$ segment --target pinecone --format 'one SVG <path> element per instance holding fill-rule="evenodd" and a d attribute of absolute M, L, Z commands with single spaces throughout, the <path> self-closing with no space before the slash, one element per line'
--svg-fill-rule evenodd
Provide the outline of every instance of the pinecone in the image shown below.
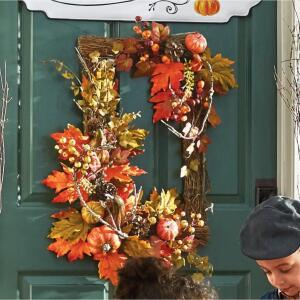
<path fill-rule="evenodd" d="M 103 124 L 102 120 L 98 119 L 100 118 L 93 117 L 92 118 L 88 120 L 86 127 L 86 129 L 88 134 L 93 136 L 98 129 L 101 128 L 101 127 Z"/>
<path fill-rule="evenodd" d="M 177 41 L 173 39 L 170 39 L 166 42 L 165 47 L 165 54 L 167 55 L 175 61 L 180 61 L 180 59 L 184 53 L 184 48 L 181 42 Z"/>
<path fill-rule="evenodd" d="M 149 237 L 149 233 L 151 225 L 147 218 L 137 215 L 132 222 L 132 228 L 130 232 L 130 234 L 137 235 L 142 238 L 144 238 Z"/>
<path fill-rule="evenodd" d="M 106 201 L 112 199 L 116 194 L 117 190 L 114 184 L 105 182 L 98 178 L 95 183 L 96 187 L 95 186 L 95 191 L 94 193 L 97 199 Z"/>

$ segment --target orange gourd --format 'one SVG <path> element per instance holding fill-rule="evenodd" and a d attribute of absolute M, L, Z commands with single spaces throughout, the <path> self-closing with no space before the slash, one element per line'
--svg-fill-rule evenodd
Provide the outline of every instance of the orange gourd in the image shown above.
<path fill-rule="evenodd" d="M 108 226 L 104 225 L 102 226 L 93 228 L 89 234 L 87 238 L 87 240 L 90 246 L 91 251 L 93 254 L 104 253 L 111 251 L 112 252 L 116 251 L 120 246 L 121 242 L 118 235 L 111 229 Z"/>
<path fill-rule="evenodd" d="M 200 54 L 204 52 L 207 46 L 207 42 L 205 37 L 201 34 L 197 32 L 193 33 L 191 33 L 186 35 L 185 40 L 185 45 L 188 50 L 194 54 Z"/>
<path fill-rule="evenodd" d="M 204 16 L 210 16 L 215 14 L 219 12 L 220 8 L 220 4 L 219 0 L 195 0 L 194 5 L 194 10 L 198 13 Z"/>
<path fill-rule="evenodd" d="M 163 240 L 167 241 L 174 240 L 178 234 L 179 233 L 179 229 L 177 224 L 174 220 L 170 219 L 161 219 L 158 224 L 157 227 L 157 235 Z"/>

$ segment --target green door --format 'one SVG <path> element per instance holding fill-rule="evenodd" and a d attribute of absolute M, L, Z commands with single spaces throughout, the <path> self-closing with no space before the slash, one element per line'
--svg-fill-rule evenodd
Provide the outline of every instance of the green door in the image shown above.
<path fill-rule="evenodd" d="M 62 207 L 50 204 L 53 193 L 40 183 L 57 166 L 56 154 L 48 134 L 64 129 L 67 122 L 80 125 L 80 115 L 74 104 L 67 84 L 61 80 L 53 69 L 41 61 L 56 58 L 63 61 L 74 70 L 79 69 L 74 47 L 78 36 L 88 34 L 111 37 L 132 35 L 132 22 L 110 22 L 50 20 L 41 12 L 30 13 L 23 3 L 14 1 L 0 1 L 0 64 L 7 60 L 8 78 L 12 100 L 9 106 L 6 127 L 6 171 L 3 195 L 3 210 L 0 216 L 0 298 L 43 299 L 104 299 L 110 297 L 110 286 L 97 278 L 97 265 L 91 260 L 68 263 L 65 258 L 57 259 L 54 254 L 46 250 L 49 241 L 46 237 L 51 223 L 50 214 Z M 207 24 L 173 23 L 171 27 L 173 33 L 199 31 L 205 35 L 214 54 L 220 52 L 236 62 L 235 67 L 239 88 L 230 92 L 227 96 L 215 100 L 223 124 L 210 132 L 213 143 L 209 146 L 208 165 L 212 186 L 211 201 L 215 203 L 214 214 L 210 216 L 211 239 L 203 254 L 208 254 L 215 270 L 213 279 L 221 298 L 258 298 L 268 287 L 262 273 L 258 271 L 254 263 L 241 255 L 239 248 L 239 229 L 246 216 L 255 204 L 255 179 L 276 178 L 276 90 L 273 78 L 273 67 L 276 63 L 276 1 L 264 1 L 251 10 L 248 17 L 235 17 L 225 24 Z M 177 187 L 181 190 L 181 182 L 178 175 L 180 167 L 180 142 L 163 127 L 151 124 L 152 107 L 147 103 L 149 84 L 146 79 L 131 79 L 127 74 L 121 74 L 121 94 L 124 111 L 141 111 L 143 116 L 138 122 L 139 127 L 148 129 L 150 133 L 145 145 L 146 153 L 138 158 L 137 165 L 147 171 L 148 175 L 139 178 L 137 184 L 143 185 L 147 195 L 154 185 L 159 188 Z"/>

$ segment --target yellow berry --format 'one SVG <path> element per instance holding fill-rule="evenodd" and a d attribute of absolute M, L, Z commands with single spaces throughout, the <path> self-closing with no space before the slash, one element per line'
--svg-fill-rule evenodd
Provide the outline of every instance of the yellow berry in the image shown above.
<path fill-rule="evenodd" d="M 187 121 L 187 116 L 185 115 L 181 117 L 181 121 L 183 122 Z"/>
<path fill-rule="evenodd" d="M 174 251 L 175 255 L 180 255 L 181 254 L 181 250 L 179 249 L 177 249 Z"/>
<path fill-rule="evenodd" d="M 76 142 L 75 139 L 70 139 L 69 141 L 69 145 L 74 146 L 75 146 Z"/>
<path fill-rule="evenodd" d="M 89 164 L 85 163 L 84 163 L 82 167 L 84 167 L 82 168 L 86 170 L 89 169 Z"/>
<path fill-rule="evenodd" d="M 73 157 L 69 157 L 69 160 L 72 164 L 75 160 L 75 158 Z"/>
<path fill-rule="evenodd" d="M 76 148 L 72 146 L 67 148 L 69 149 L 68 150 L 69 152 L 74 154 L 76 152 Z"/>
<path fill-rule="evenodd" d="M 77 162 L 79 161 L 75 162 L 74 166 L 77 168 L 80 168 L 81 166 L 81 162 Z"/>
<path fill-rule="evenodd" d="M 150 224 L 155 224 L 157 221 L 155 217 L 151 217 L 147 220 L 149 220 Z"/>
<path fill-rule="evenodd" d="M 61 137 L 63 138 L 60 138 L 59 142 L 63 144 L 67 142 L 67 139 L 65 137 Z"/>
<path fill-rule="evenodd" d="M 188 230 L 191 234 L 195 232 L 195 228 L 194 227 L 190 227 Z"/>
<path fill-rule="evenodd" d="M 203 227 L 205 223 L 203 220 L 201 220 L 198 222 L 198 226 Z"/>
<path fill-rule="evenodd" d="M 183 220 L 181 222 L 180 221 L 181 227 L 186 228 L 188 225 L 188 221 L 187 220 Z"/>
<path fill-rule="evenodd" d="M 91 163 L 91 158 L 89 156 L 85 156 L 87 157 L 84 157 L 84 161 L 87 163 Z"/>
<path fill-rule="evenodd" d="M 201 213 L 198 213 L 196 216 L 197 219 L 201 219 L 202 216 Z"/>
<path fill-rule="evenodd" d="M 55 148 L 57 150 L 61 149 L 60 148 L 59 145 L 55 145 L 54 149 Z"/>

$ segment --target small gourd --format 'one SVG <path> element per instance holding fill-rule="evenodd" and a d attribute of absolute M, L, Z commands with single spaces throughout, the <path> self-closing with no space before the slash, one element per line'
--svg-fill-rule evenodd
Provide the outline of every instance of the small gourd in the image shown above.
<path fill-rule="evenodd" d="M 99 227 L 94 227 L 89 234 L 87 238 L 87 240 L 90 246 L 92 253 L 96 254 L 97 253 L 115 252 L 120 246 L 121 242 L 118 235 L 111 229 L 108 226 L 104 225 Z"/>
<path fill-rule="evenodd" d="M 194 54 L 200 54 L 204 52 L 207 46 L 207 42 L 205 37 L 201 34 L 197 32 L 193 33 L 191 33 L 186 35 L 185 40 L 185 45 L 188 50 Z"/>
<path fill-rule="evenodd" d="M 161 219 L 158 224 L 157 227 L 157 235 L 163 240 L 167 241 L 174 240 L 178 234 L 179 233 L 179 229 L 177 224 L 174 220 L 170 219 Z"/>
<path fill-rule="evenodd" d="M 204 16 L 210 16 L 215 14 L 219 12 L 220 8 L 220 4 L 219 0 L 195 0 L 194 5 L 194 10 L 198 13 Z"/>

